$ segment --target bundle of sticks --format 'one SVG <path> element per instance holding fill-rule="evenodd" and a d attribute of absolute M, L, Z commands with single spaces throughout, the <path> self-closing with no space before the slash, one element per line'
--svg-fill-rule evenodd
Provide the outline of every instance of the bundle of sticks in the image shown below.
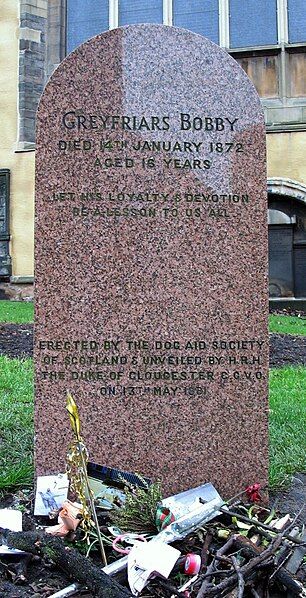
<path fill-rule="evenodd" d="M 306 550 L 306 534 L 303 527 L 296 524 L 305 507 L 292 519 L 289 515 L 272 520 L 270 524 L 260 521 L 257 515 L 261 510 L 260 506 L 253 507 L 254 516 L 246 516 L 247 510 L 243 504 L 221 509 L 223 516 L 208 524 L 201 530 L 201 543 L 195 541 L 200 532 L 185 540 L 188 550 L 201 550 L 202 567 L 199 575 L 179 589 L 170 581 L 155 580 L 152 596 L 172 597 L 177 596 L 188 596 L 192 598 L 220 598 L 227 596 L 241 598 L 249 596 L 257 598 L 280 597 L 292 598 L 296 596 L 306 597 L 306 564 L 305 560 Z M 227 540 L 220 544 L 222 536 Z M 162 592 L 158 591 L 161 584 Z"/>
<path fill-rule="evenodd" d="M 306 534 L 303 526 L 299 523 L 302 510 L 293 518 L 288 515 L 276 518 L 275 513 L 256 505 L 247 507 L 241 503 L 220 508 L 222 514 L 174 545 L 184 554 L 192 552 L 201 555 L 201 568 L 198 574 L 191 578 L 173 573 L 167 580 L 156 576 L 142 592 L 140 596 L 166 598 L 184 597 L 195 598 L 229 597 L 245 598 L 249 597 L 260 598 L 292 598 L 296 596 L 306 597 L 305 581 L 306 577 Z M 112 598 L 121 598 L 131 595 L 125 580 L 111 577 L 107 575 L 89 559 L 85 557 L 72 547 L 65 545 L 62 539 L 51 537 L 41 532 L 12 532 L 8 530 L 1 530 L 3 544 L 52 561 L 60 568 L 65 570 L 67 577 L 91 591 L 93 596 Z"/>

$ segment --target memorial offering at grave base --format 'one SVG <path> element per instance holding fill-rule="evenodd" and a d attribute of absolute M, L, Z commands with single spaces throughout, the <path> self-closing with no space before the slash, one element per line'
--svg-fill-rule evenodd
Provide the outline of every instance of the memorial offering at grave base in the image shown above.
<path fill-rule="evenodd" d="M 155 515 L 156 527 L 149 535 L 146 531 L 135 533 L 116 528 L 110 522 L 110 510 L 98 509 L 98 525 L 104 538 L 106 555 L 110 564 L 97 568 L 98 542 L 94 535 L 89 545 L 80 525 L 76 528 L 68 543 L 61 537 L 51 537 L 48 527 L 42 530 L 42 518 L 38 517 L 37 528 L 27 532 L 1 530 L 3 544 L 0 551 L 0 560 L 6 563 L 6 571 L 13 576 L 14 584 L 22 583 L 25 591 L 45 591 L 54 598 L 63 598 L 86 589 L 90 596 L 123 598 L 127 596 L 154 596 L 163 598 L 183 594 L 191 598 L 200 598 L 212 596 L 231 596 L 234 591 L 237 596 L 260 594 L 263 585 L 280 598 L 287 598 L 289 592 L 302 597 L 306 595 L 304 558 L 305 552 L 305 531 L 301 523 L 302 509 L 293 516 L 288 514 L 282 515 L 264 505 L 260 500 L 265 497 L 265 489 L 255 482 L 224 503 L 215 488 L 209 483 L 160 500 L 154 504 L 152 491 L 141 492 L 142 502 L 137 495 L 137 487 L 129 488 L 131 495 L 135 492 L 133 517 L 141 521 L 142 513 L 149 505 Z M 65 569 L 71 580 L 68 586 L 64 579 L 61 585 L 44 585 L 32 581 L 39 562 L 40 577 L 45 563 L 50 578 L 50 560 L 53 564 L 51 584 L 58 584 L 60 579 L 53 577 L 57 568 Z M 175 513 L 159 532 L 161 514 L 168 504 Z M 51 587 L 60 589 L 60 593 L 50 594 Z M 171 533 L 180 529 L 180 539 Z M 64 503 L 62 511 L 69 506 L 69 500 Z M 112 510 L 117 510 L 119 506 L 113 505 Z M 121 508 L 127 509 L 127 502 Z M 200 509 L 203 515 L 199 518 Z"/>

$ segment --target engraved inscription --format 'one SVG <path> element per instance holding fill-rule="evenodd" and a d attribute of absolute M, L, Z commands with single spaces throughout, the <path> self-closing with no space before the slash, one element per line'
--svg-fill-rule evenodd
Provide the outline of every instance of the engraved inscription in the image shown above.
<path fill-rule="evenodd" d="M 233 339 L 191 340 L 183 343 L 178 340 L 171 341 L 123 340 L 106 339 L 102 340 L 53 340 L 40 340 L 39 348 L 42 352 L 42 368 L 40 373 L 41 379 L 54 381 L 58 379 L 69 381 L 82 380 L 101 383 L 98 392 L 103 395 L 107 394 L 107 388 L 112 389 L 111 394 L 118 396 L 141 395 L 151 394 L 161 396 L 175 395 L 180 392 L 190 396 L 194 394 L 205 396 L 207 391 L 207 385 L 213 381 L 245 380 L 251 383 L 264 377 L 261 367 L 263 363 L 262 353 L 264 341 L 259 339 L 237 340 Z M 56 364 L 60 369 L 55 371 L 51 368 Z"/>

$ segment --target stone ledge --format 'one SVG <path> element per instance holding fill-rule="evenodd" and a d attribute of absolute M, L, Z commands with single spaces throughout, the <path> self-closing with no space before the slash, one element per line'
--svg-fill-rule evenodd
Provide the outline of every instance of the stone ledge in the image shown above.
<path fill-rule="evenodd" d="M 269 297 L 269 307 L 271 311 L 283 309 L 293 309 L 299 311 L 306 311 L 306 297 L 304 298 L 287 297 L 273 298 Z"/>
<path fill-rule="evenodd" d="M 15 153 L 22 152 L 26 152 L 35 151 L 35 143 L 33 142 L 20 141 L 15 143 L 14 151 Z"/>
<path fill-rule="evenodd" d="M 34 276 L 24 276 L 20 275 L 22 276 L 11 276 L 10 279 L 10 283 L 13 284 L 33 284 L 34 282 Z"/>
<path fill-rule="evenodd" d="M 275 133 L 300 132 L 305 132 L 306 130 L 306 123 L 302 124 L 286 124 L 278 125 L 279 124 L 272 125 L 267 125 L 266 128 L 266 133 L 269 134 Z"/>
<path fill-rule="evenodd" d="M 46 2 L 41 3 L 40 6 L 36 5 L 33 5 L 33 0 L 32 2 L 24 3 L 21 6 L 21 10 L 22 12 L 26 11 L 29 14 L 43 18 L 47 18 L 47 15 L 48 11 Z"/>
<path fill-rule="evenodd" d="M 271 128 L 276 129 L 285 128 L 283 129 L 293 128 L 293 130 L 298 129 L 306 129 L 306 108 L 304 103 L 300 104 L 288 105 L 284 106 L 268 105 L 264 105 L 265 118 L 266 122 L 267 130 Z"/>
<path fill-rule="evenodd" d="M 31 41 L 37 43 L 41 43 L 41 31 L 39 30 L 27 27 L 21 27 L 19 30 L 19 38 L 20 40 L 24 40 Z"/>
<path fill-rule="evenodd" d="M 15 301 L 33 301 L 33 293 L 34 289 L 33 284 L 30 280 L 24 280 L 27 279 L 33 279 L 33 277 L 11 277 L 9 282 L 0 281 L 0 299 L 10 300 Z M 19 279 L 25 279 L 12 282 L 12 278 Z"/>

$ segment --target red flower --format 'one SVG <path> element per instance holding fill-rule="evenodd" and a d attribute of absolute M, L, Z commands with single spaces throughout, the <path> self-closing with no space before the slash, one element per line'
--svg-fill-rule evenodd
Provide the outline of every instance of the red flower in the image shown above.
<path fill-rule="evenodd" d="M 261 498 L 259 491 L 261 489 L 261 485 L 259 483 L 255 483 L 255 484 L 248 486 L 245 490 L 249 500 L 252 502 L 257 503 L 255 502 L 260 502 Z"/>

